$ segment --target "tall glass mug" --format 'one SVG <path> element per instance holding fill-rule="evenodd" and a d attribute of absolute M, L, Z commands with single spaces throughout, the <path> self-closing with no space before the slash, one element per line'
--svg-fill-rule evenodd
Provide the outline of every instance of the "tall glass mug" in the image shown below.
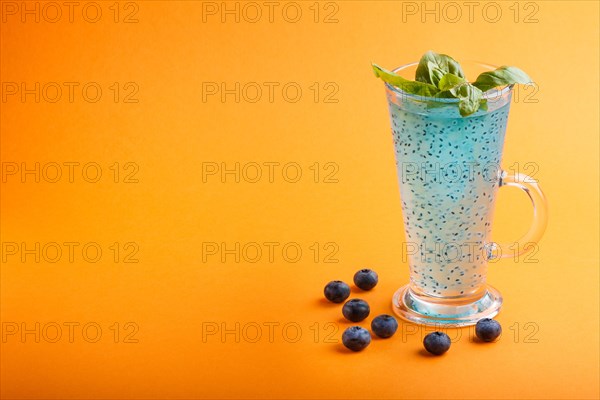
<path fill-rule="evenodd" d="M 386 88 L 392 127 L 406 238 L 402 252 L 410 267 L 410 283 L 397 291 L 393 297 L 393 309 L 402 318 L 419 324 L 464 326 L 475 324 L 479 319 L 496 315 L 500 309 L 503 299 L 497 290 L 486 284 L 487 265 L 490 260 L 523 254 L 532 249 L 544 232 L 548 220 L 545 196 L 533 179 L 523 174 L 511 174 L 501 169 L 500 165 L 513 87 L 509 86 L 485 92 L 488 103 L 487 111 L 482 109 L 467 117 L 460 116 L 456 99 L 438 99 L 434 102 L 386 84 Z M 533 222 L 528 232 L 516 242 L 506 245 L 492 242 L 491 233 L 493 214 L 498 187 L 515 186 L 521 188 L 532 200 L 534 211 Z M 463 67 L 468 78 L 495 67 L 479 63 L 465 63 Z M 408 79 L 414 80 L 417 62 L 395 69 L 396 73 Z"/>

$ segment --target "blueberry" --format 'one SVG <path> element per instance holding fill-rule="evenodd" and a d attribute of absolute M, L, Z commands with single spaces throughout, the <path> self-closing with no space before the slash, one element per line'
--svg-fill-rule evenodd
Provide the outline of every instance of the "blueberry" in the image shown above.
<path fill-rule="evenodd" d="M 367 347 L 371 341 L 371 337 L 369 331 L 359 326 L 352 326 L 345 330 L 342 336 L 342 341 L 345 347 L 355 352 L 360 351 Z"/>
<path fill-rule="evenodd" d="M 374 333 L 379 337 L 384 338 L 388 338 L 394 335 L 398 327 L 398 323 L 396 319 L 390 315 L 385 314 L 375 317 L 371 323 L 371 328 Z"/>
<path fill-rule="evenodd" d="M 350 293 L 350 289 L 349 285 L 341 281 L 337 280 L 336 281 L 332 281 L 328 283 L 325 287 L 324 292 L 325 297 L 330 301 L 334 303 L 340 303 L 344 301 L 349 297 Z"/>
<path fill-rule="evenodd" d="M 426 350 L 430 353 L 436 355 L 440 355 L 444 353 L 449 349 L 451 345 L 451 341 L 448 335 L 442 332 L 436 331 L 425 336 L 423 343 Z"/>
<path fill-rule="evenodd" d="M 376 272 L 372 270 L 368 269 L 360 269 L 354 276 L 354 282 L 356 286 L 363 290 L 370 290 L 377 285 L 378 281 L 378 276 Z"/>
<path fill-rule="evenodd" d="M 499 337 L 502 331 L 501 325 L 496 321 L 489 318 L 485 318 L 478 321 L 475 328 L 475 332 L 477 337 L 483 341 L 488 342 L 494 341 L 495 339 Z"/>
<path fill-rule="evenodd" d="M 361 299 L 352 299 L 343 304 L 342 312 L 345 318 L 353 322 L 358 322 L 363 320 L 369 316 L 370 312 L 370 308 L 367 302 Z"/>

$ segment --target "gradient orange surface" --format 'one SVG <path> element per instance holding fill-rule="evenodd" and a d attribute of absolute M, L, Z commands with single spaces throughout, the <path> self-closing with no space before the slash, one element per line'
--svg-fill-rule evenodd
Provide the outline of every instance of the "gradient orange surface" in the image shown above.
<path fill-rule="evenodd" d="M 1 310 L 0 395 L 6 399 L 62 398 L 599 398 L 598 78 L 599 8 L 595 1 L 477 2 L 472 15 L 460 1 L 461 17 L 443 3 L 368 1 L 250 3 L 185 1 L 81 2 L 69 17 L 69 8 L 60 1 L 61 18 L 49 2 L 3 2 L 0 44 L 2 93 L 1 108 Z M 370 301 L 373 315 L 390 312 L 392 292 L 408 281 L 408 268 L 400 253 L 404 237 L 384 86 L 372 76 L 370 61 L 390 68 L 418 59 L 428 48 L 464 59 L 520 66 L 540 85 L 537 93 L 520 92 L 511 109 L 503 165 L 535 174 L 550 203 L 550 224 L 537 253 L 529 259 L 503 260 L 490 267 L 488 281 L 502 291 L 506 302 L 498 318 L 505 330 L 498 344 L 472 342 L 472 328 L 450 330 L 455 342 L 447 355 L 436 359 L 423 355 L 421 341 L 427 330 L 405 323 L 391 340 L 375 340 L 365 352 L 350 355 L 340 344 L 341 333 L 349 324 L 341 318 L 340 307 L 322 300 L 323 285 L 334 278 L 350 281 L 355 270 L 367 265 L 379 272 L 380 284 L 371 293 L 353 293 Z M 520 191 L 504 189 L 499 194 L 494 233 L 499 240 L 516 239 L 528 227 L 532 208 Z M 233 169 L 239 162 L 241 178 L 206 174 L 213 167 Z M 239 94 L 209 94 L 223 82 Z M 40 182 L 20 170 L 33 167 L 40 165 Z M 211 255 L 215 245 L 240 252 Z M 33 89 L 38 81 L 40 101 L 20 88 Z M 39 10 L 40 23 L 23 9 Z M 66 242 L 75 242 L 71 262 Z M 56 163 L 63 174 L 54 184 Z M 254 183 L 257 163 L 263 175 Z M 92 103 L 97 86 L 103 95 Z M 52 103 L 60 86 L 62 97 Z M 94 263 L 98 247 L 103 255 Z"/>

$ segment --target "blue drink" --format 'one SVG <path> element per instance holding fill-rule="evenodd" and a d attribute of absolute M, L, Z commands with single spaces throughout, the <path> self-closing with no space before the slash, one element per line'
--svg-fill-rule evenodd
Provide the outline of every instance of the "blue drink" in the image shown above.
<path fill-rule="evenodd" d="M 410 283 L 397 291 L 393 298 L 394 311 L 401 317 L 413 322 L 428 324 L 472 325 L 482 318 L 497 315 L 503 299 L 497 290 L 486 284 L 487 263 L 490 259 L 522 254 L 530 249 L 529 245 L 539 240 L 546 226 L 546 209 L 544 195 L 531 178 L 521 174 L 506 174 L 500 166 L 513 86 L 486 93 L 487 106 L 466 117 L 460 116 L 457 99 L 434 99 L 408 94 L 386 83 L 406 238 L 402 251 L 410 270 Z M 517 186 L 527 193 L 534 205 L 534 221 L 527 234 L 518 241 L 512 253 L 509 246 L 491 242 L 491 229 L 496 195 L 500 186 Z M 415 62 L 399 69 L 397 73 L 411 80 L 417 67 Z M 475 69 L 490 70 L 489 66 L 474 64 Z M 472 76 L 466 67 L 467 76 Z"/>
<path fill-rule="evenodd" d="M 508 102 L 491 112 L 480 111 L 469 117 L 461 117 L 454 104 L 422 113 L 403 109 L 391 101 L 390 110 L 407 243 L 403 252 L 409 257 L 410 277 L 415 289 L 432 296 L 459 296 L 476 292 L 485 281 L 487 250 L 486 244 L 490 238 L 493 208 L 499 181 L 498 176 L 510 103 Z"/>

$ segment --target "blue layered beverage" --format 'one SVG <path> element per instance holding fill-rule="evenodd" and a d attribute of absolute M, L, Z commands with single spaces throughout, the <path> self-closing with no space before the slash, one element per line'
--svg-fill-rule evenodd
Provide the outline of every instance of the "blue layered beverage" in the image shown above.
<path fill-rule="evenodd" d="M 525 254 L 533 249 L 544 233 L 547 222 L 547 204 L 544 193 L 532 178 L 519 172 L 511 173 L 501 170 L 501 161 L 514 83 L 526 83 L 530 78 L 516 67 L 499 67 L 473 62 L 460 65 L 452 58 L 429 51 L 418 61 L 390 71 L 373 64 L 374 74 L 384 81 L 389 108 L 406 238 L 402 245 L 403 262 L 408 262 L 411 282 L 399 288 L 392 297 L 392 308 L 397 315 L 411 322 L 429 325 L 462 326 L 474 325 L 483 318 L 493 318 L 500 310 L 503 302 L 500 292 L 486 282 L 487 265 L 490 260 Z M 515 242 L 500 244 L 491 241 L 494 206 L 498 189 L 503 186 L 520 188 L 532 202 L 534 218 L 527 232 Z"/>
<path fill-rule="evenodd" d="M 500 165 L 512 90 L 509 86 L 487 102 L 487 110 L 481 109 L 467 117 L 461 117 L 455 99 L 428 99 L 404 93 L 388 84 L 387 89 L 406 237 L 403 252 L 409 264 L 412 291 L 418 294 L 445 298 L 477 295 L 485 282 L 487 263 L 494 250 L 489 244 L 495 197 L 499 187 Z"/>

